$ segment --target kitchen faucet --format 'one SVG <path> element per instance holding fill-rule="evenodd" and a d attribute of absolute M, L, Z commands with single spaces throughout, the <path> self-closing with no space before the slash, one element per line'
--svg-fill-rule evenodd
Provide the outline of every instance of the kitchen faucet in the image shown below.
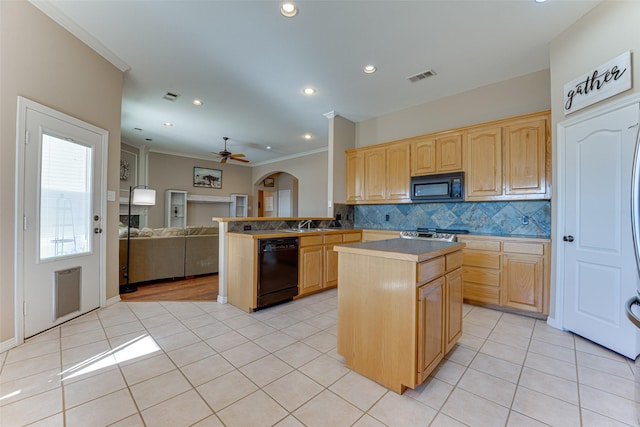
<path fill-rule="evenodd" d="M 297 228 L 300 229 L 304 228 L 306 225 L 309 230 L 311 227 L 312 220 L 308 219 L 309 220 L 300 221 L 302 222 L 298 223 Z"/>

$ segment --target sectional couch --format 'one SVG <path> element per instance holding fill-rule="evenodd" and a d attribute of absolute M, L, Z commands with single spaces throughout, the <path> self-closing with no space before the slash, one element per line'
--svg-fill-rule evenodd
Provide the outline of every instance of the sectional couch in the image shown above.
<path fill-rule="evenodd" d="M 130 243 L 131 252 L 130 263 L 130 283 L 137 283 L 163 279 L 187 277 L 218 272 L 218 248 L 219 236 L 217 227 L 197 227 L 175 228 L 144 229 L 139 230 L 132 227 Z M 124 284 L 126 280 L 124 276 L 126 269 L 127 246 L 126 227 L 121 227 L 120 234 L 119 250 L 120 284 Z"/>

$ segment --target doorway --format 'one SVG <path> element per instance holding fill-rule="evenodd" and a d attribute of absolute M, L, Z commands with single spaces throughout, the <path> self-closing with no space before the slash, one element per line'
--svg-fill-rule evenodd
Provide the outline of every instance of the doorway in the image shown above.
<path fill-rule="evenodd" d="M 285 172 L 272 172 L 259 179 L 255 186 L 254 194 L 258 194 L 256 200 L 258 217 L 277 217 L 281 218 L 288 217 L 297 217 L 298 213 L 298 179 L 294 176 Z"/>
<path fill-rule="evenodd" d="M 16 286 L 16 328 L 19 341 L 104 305 L 106 297 L 104 270 L 105 242 L 102 233 L 103 218 L 106 210 L 104 188 L 108 132 L 20 96 L 18 105 L 17 166 L 17 217 L 21 226 L 17 227 L 16 251 L 17 257 Z"/>

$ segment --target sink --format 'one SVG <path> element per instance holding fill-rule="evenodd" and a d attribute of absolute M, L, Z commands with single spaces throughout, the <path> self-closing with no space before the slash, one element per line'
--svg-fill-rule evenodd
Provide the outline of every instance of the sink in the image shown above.
<path fill-rule="evenodd" d="M 282 232 L 291 233 L 304 233 L 315 232 L 330 231 L 333 229 L 325 228 L 313 228 L 309 229 L 305 228 L 301 229 L 293 228 L 295 229 L 289 229 L 277 230 Z"/>

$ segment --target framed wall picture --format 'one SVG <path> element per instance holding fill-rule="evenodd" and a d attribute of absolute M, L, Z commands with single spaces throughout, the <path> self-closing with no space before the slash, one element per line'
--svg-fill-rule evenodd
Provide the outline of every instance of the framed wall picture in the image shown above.
<path fill-rule="evenodd" d="M 194 167 L 194 171 L 193 184 L 194 187 L 202 187 L 220 189 L 222 188 L 222 170 L 199 167 Z"/>
<path fill-rule="evenodd" d="M 264 183 L 264 187 L 274 187 L 274 179 L 272 178 L 265 178 L 263 182 Z"/>
<path fill-rule="evenodd" d="M 120 189 L 128 191 L 130 186 L 137 186 L 137 164 L 138 158 L 137 154 L 125 150 L 121 150 L 120 163 Z"/>

